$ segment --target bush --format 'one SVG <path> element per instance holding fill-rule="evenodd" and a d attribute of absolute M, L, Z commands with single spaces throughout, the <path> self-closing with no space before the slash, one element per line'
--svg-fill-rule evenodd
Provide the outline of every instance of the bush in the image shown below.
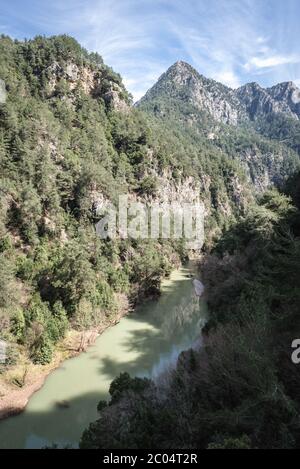
<path fill-rule="evenodd" d="M 35 345 L 34 349 L 31 355 L 31 358 L 34 364 L 38 364 L 45 365 L 51 362 L 53 357 L 53 346 L 51 341 L 46 333 L 43 333 L 39 339 L 38 343 L 36 344 Z"/>
<path fill-rule="evenodd" d="M 12 316 L 10 320 L 10 328 L 11 332 L 14 336 L 18 342 L 23 342 L 25 334 L 25 329 L 26 325 L 23 310 L 19 309 L 17 309 L 17 310 Z"/>

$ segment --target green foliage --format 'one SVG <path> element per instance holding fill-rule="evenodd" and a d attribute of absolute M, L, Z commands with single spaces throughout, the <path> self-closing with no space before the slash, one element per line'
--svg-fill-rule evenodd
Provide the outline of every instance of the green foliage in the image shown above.
<path fill-rule="evenodd" d="M 45 365 L 51 362 L 53 355 L 53 346 L 47 334 L 42 334 L 40 337 L 38 342 L 36 343 L 31 355 L 32 361 L 36 364 Z"/>
<path fill-rule="evenodd" d="M 146 176 L 141 182 L 139 190 L 142 194 L 146 194 L 149 195 L 154 196 L 156 192 L 158 187 L 158 183 L 157 178 L 149 176 Z"/>
<path fill-rule="evenodd" d="M 33 361 L 41 363 L 48 362 L 56 345 L 65 335 L 70 326 L 81 330 L 90 327 L 101 327 L 114 320 L 118 312 L 120 295 L 126 295 L 135 301 L 160 289 L 160 275 L 166 274 L 175 250 L 170 247 L 156 250 L 152 245 L 153 254 L 146 255 L 150 265 L 140 264 L 144 254 L 141 243 L 122 242 L 117 240 L 102 241 L 97 238 L 94 226 L 98 220 L 96 210 L 97 200 L 116 202 L 120 193 L 139 191 L 141 196 L 154 192 L 154 184 L 148 184 L 141 190 L 147 179 L 151 132 L 146 117 L 136 109 L 118 112 L 108 98 L 112 92 L 126 105 L 131 101 L 119 75 L 105 65 L 98 54 L 86 52 L 73 38 L 63 35 L 48 38 L 39 36 L 32 40 L 21 42 L 2 36 L 0 40 L 0 76 L 7 84 L 8 100 L 0 109 L 0 316 L 2 327 L 1 335 L 26 347 Z M 140 274 L 142 286 L 138 287 Z"/>
<path fill-rule="evenodd" d="M 23 342 L 24 338 L 25 331 L 26 325 L 24 314 L 22 310 L 21 309 L 17 309 L 17 310 L 13 315 L 11 318 L 10 323 L 10 328 L 11 332 L 15 338 L 18 342 Z"/>
<path fill-rule="evenodd" d="M 300 381 L 298 369 L 291 361 L 291 343 L 300 331 L 299 312 L 300 245 L 298 227 L 300 216 L 288 197 L 272 189 L 262 196 L 258 205 L 253 206 L 245 216 L 226 231 L 217 244 L 214 252 L 207 259 L 203 269 L 210 314 L 204 345 L 200 350 L 182 354 L 175 370 L 166 377 L 163 386 L 148 382 L 145 389 L 133 386 L 134 381 L 126 374 L 120 376 L 111 384 L 111 400 L 108 407 L 101 412 L 101 418 L 84 432 L 81 442 L 82 448 L 206 448 L 210 449 L 297 448 L 300 442 L 299 428 L 296 422 L 300 407 L 299 390 Z"/>
<path fill-rule="evenodd" d="M 13 272 L 13 265 L 11 261 L 6 257 L 4 253 L 0 253 L 0 283 L 1 287 L 0 292 L 0 309 L 4 309 L 10 307 L 15 303 L 15 299 L 14 292 L 15 282 Z"/>
<path fill-rule="evenodd" d="M 271 182 L 279 186 L 299 167 L 298 124 L 277 117 L 273 122 L 256 123 L 261 127 L 232 127 L 217 123 L 190 103 L 188 95 L 179 88 L 164 91 L 139 107 L 118 111 L 109 97 L 115 93 L 124 106 L 131 102 L 119 75 L 105 65 L 98 54 L 90 54 L 72 38 L 64 35 L 21 42 L 4 36 L 0 37 L 0 77 L 7 84 L 8 100 L 0 109 L 0 335 L 12 342 L 12 351 L 22 347 L 35 363 L 44 365 L 51 361 L 56 346 L 70 326 L 82 329 L 106 325 L 117 317 L 119 296 L 126 294 L 133 303 L 160 293 L 161 278 L 170 273 L 172 266 L 187 256 L 184 241 L 99 240 L 93 226 L 98 220 L 97 207 L 108 202 L 116 203 L 119 194 L 129 192 L 139 197 L 154 199 L 165 180 L 175 186 L 189 178 L 198 184 L 208 213 L 206 251 L 223 231 L 216 246 L 207 284 L 213 293 L 209 299 L 211 312 L 210 335 L 205 348 L 181 360 L 162 393 L 152 382 L 122 374 L 111 385 L 111 403 L 106 407 L 100 404 L 101 418 L 85 432 L 81 447 L 167 447 L 294 447 L 300 439 L 296 423 L 299 410 L 299 379 L 287 358 L 292 335 L 299 329 L 300 221 L 292 202 L 299 208 L 299 177 L 290 183 L 289 199 L 275 191 L 268 192 L 255 203 L 253 186 L 263 189 L 266 171 Z"/>
<path fill-rule="evenodd" d="M 247 435 L 243 435 L 242 437 L 238 438 L 228 438 L 220 437 L 220 436 L 215 440 L 218 440 L 214 443 L 210 443 L 208 447 L 208 449 L 213 449 L 211 450 L 220 449 L 236 449 L 234 450 L 240 449 L 244 450 L 247 449 L 251 449 L 251 441 Z"/>
<path fill-rule="evenodd" d="M 149 386 L 150 382 L 147 378 L 131 378 L 128 373 L 124 372 L 114 379 L 110 386 L 109 391 L 111 398 L 111 405 L 119 401 L 125 391 L 132 391 L 138 393 L 142 392 Z"/>

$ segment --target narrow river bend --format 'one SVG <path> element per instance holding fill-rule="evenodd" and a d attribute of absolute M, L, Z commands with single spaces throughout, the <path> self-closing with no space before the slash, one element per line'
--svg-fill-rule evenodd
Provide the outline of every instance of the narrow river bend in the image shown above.
<path fill-rule="evenodd" d="M 193 264 L 172 273 L 170 279 L 163 281 L 162 294 L 158 301 L 150 301 L 139 307 L 131 314 L 121 320 L 119 324 L 105 331 L 86 352 L 75 358 L 66 361 L 48 377 L 42 389 L 32 397 L 25 411 L 19 415 L 0 422 L 0 448 L 39 448 L 56 443 L 59 447 L 68 444 L 76 448 L 83 431 L 89 423 L 97 419 L 96 407 L 100 400 L 107 399 L 109 384 L 120 372 L 128 371 L 132 376 L 156 377 L 167 367 L 175 363 L 180 352 L 188 348 L 200 339 L 200 332 L 205 322 L 206 311 L 205 304 L 196 297 L 190 275 L 193 271 Z M 68 408 L 62 408 L 57 404 L 65 400 L 68 404 Z"/>

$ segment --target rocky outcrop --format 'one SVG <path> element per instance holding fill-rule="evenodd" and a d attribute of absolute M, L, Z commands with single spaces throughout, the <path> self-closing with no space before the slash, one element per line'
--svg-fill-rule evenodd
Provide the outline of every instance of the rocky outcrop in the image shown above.
<path fill-rule="evenodd" d="M 73 91 L 80 84 L 86 94 L 92 94 L 92 92 L 100 86 L 100 81 L 93 70 L 89 67 L 80 67 L 76 64 L 72 62 L 68 62 L 63 66 L 57 62 L 53 62 L 47 69 L 47 75 L 50 75 L 49 85 L 49 89 L 50 93 L 54 93 L 59 82 L 63 79 L 67 82 L 71 91 Z"/>
<path fill-rule="evenodd" d="M 245 111 L 245 115 L 252 120 L 259 116 L 260 116 L 274 112 L 280 112 L 281 108 L 280 103 L 276 103 L 268 93 L 266 90 L 261 87 L 256 83 L 250 83 L 238 89 L 235 93 L 237 97 Z"/>
<path fill-rule="evenodd" d="M 292 117 L 300 119 L 300 91 L 298 87 L 292 82 L 285 82 L 287 83 L 282 83 L 268 89 L 269 94 L 272 96 L 275 101 L 281 104 L 283 112 L 292 113 Z"/>
<path fill-rule="evenodd" d="M 71 61 L 63 65 L 57 62 L 53 62 L 48 68 L 46 73 L 50 78 L 48 83 L 49 95 L 53 95 L 57 90 L 57 88 L 63 79 L 67 83 L 71 96 L 69 96 L 69 100 L 72 104 L 72 94 L 79 86 L 87 96 L 89 95 L 95 98 L 103 98 L 106 103 L 113 109 L 120 111 L 126 111 L 130 108 L 128 103 L 124 96 L 124 89 L 117 83 L 108 80 L 106 76 L 105 70 L 100 67 L 96 68 L 92 66 L 79 66 L 75 63 Z"/>
<path fill-rule="evenodd" d="M 282 113 L 289 117 L 296 119 L 300 119 L 300 91 L 293 82 L 279 84 L 271 88 L 265 89 L 261 87 L 256 83 L 248 84 L 236 90 L 236 94 L 242 106 L 244 105 L 246 113 L 251 120 L 255 120 L 257 118 L 266 116 L 272 113 Z"/>
<path fill-rule="evenodd" d="M 130 106 L 128 104 L 122 97 L 122 91 L 120 87 L 116 84 L 112 85 L 109 90 L 103 96 L 104 101 L 112 108 L 118 111 L 123 112 L 127 112 L 130 110 Z"/>
<path fill-rule="evenodd" d="M 6 99 L 6 90 L 5 83 L 1 78 L 0 81 L 0 105 L 5 103 Z"/>
<path fill-rule="evenodd" d="M 240 154 L 240 159 L 248 176 L 248 178 L 254 186 L 258 192 L 263 192 L 272 185 L 282 187 L 285 180 L 280 169 L 283 165 L 284 155 L 282 152 L 267 152 L 262 154 L 258 149 L 250 148 Z"/>

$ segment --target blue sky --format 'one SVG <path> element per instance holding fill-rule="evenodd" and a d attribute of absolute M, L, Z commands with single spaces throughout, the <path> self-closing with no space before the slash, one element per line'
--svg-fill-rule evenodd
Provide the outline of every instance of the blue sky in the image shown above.
<path fill-rule="evenodd" d="M 140 98 L 144 93 L 171 64 L 178 60 L 186 60 L 202 74 L 220 81 L 234 88 L 251 81 L 256 81 L 266 87 L 282 81 L 294 81 L 300 86 L 300 0 L 80 0 L 52 0 L 47 2 L 42 0 L 0 0 L 0 32 L 8 34 L 17 39 L 30 38 L 38 34 L 50 35 L 64 33 L 72 35 L 89 50 L 99 52 L 107 63 L 122 75 L 126 86 L 136 99 Z"/>

